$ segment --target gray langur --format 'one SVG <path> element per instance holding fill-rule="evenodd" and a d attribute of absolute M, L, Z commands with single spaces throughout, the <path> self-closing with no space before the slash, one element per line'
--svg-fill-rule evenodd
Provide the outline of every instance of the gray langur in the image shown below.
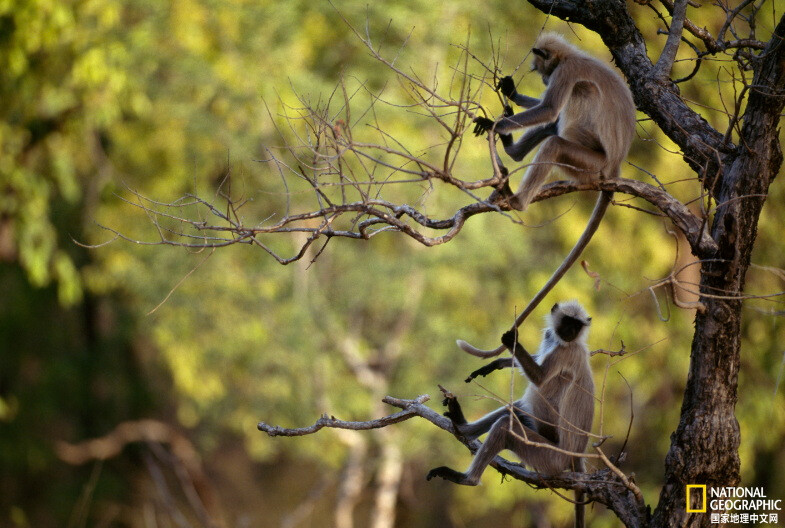
<path fill-rule="evenodd" d="M 521 458 L 522 463 L 543 474 L 554 475 L 564 470 L 583 471 L 583 459 L 544 446 L 550 446 L 572 453 L 582 453 L 586 446 L 593 419 L 594 405 L 594 384 L 589 363 L 589 353 L 586 340 L 591 319 L 579 303 L 572 301 L 552 306 L 538 353 L 533 357 L 518 343 L 515 330 L 509 331 L 502 336 L 503 345 L 512 352 L 513 357 L 498 359 L 472 373 L 466 381 L 502 368 L 518 366 L 530 382 L 522 397 L 510 406 L 502 407 L 471 423 L 467 423 L 456 397 L 447 393 L 445 403 L 449 410 L 444 414 L 450 418 L 457 433 L 470 441 L 487 432 L 488 436 L 476 453 L 472 462 L 466 472 L 460 472 L 445 466 L 432 469 L 427 476 L 428 481 L 436 476 L 458 484 L 477 486 L 483 472 L 497 454 L 505 449 L 511 450 Z M 583 494 L 576 492 L 576 526 L 583 526 Z"/>
<path fill-rule="evenodd" d="M 608 65 L 574 47 L 557 34 L 545 33 L 539 37 L 532 51 L 534 56 L 532 69 L 540 74 L 547 89 L 540 99 L 519 94 L 511 77 L 502 78 L 497 87 L 500 92 L 518 105 L 529 109 L 514 115 L 508 106 L 499 121 L 476 117 L 474 133 L 478 135 L 490 130 L 499 134 L 506 153 L 518 162 L 540 143 L 540 147 L 524 176 L 516 193 L 512 194 L 507 181 L 494 199 L 517 210 L 524 211 L 536 195 L 553 169 L 557 169 L 566 175 L 582 183 L 619 177 L 621 164 L 626 157 L 635 131 L 635 107 L 629 87 Z M 585 230 L 561 265 L 518 318 L 515 327 L 520 324 L 576 261 L 598 227 L 614 194 L 605 191 L 600 194 Z M 465 351 L 479 357 L 494 357 L 505 349 L 501 346 L 491 351 L 480 350 L 462 340 L 457 343 Z M 532 126 L 516 143 L 512 141 L 511 131 Z"/>

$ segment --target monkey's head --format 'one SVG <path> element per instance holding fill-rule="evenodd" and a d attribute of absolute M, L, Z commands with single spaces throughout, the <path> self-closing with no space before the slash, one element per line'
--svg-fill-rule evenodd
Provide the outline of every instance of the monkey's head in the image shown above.
<path fill-rule="evenodd" d="M 591 318 L 577 301 L 569 301 L 556 304 L 551 308 L 550 319 L 550 326 L 554 331 L 560 340 L 564 342 L 570 342 L 578 340 L 585 341 L 591 321 Z"/>
<path fill-rule="evenodd" d="M 563 59 L 571 55 L 581 53 L 560 35 L 555 33 L 543 33 L 537 40 L 532 51 L 534 57 L 532 65 L 532 70 L 540 74 L 544 83 L 548 85 L 549 80 L 552 73 Z"/>

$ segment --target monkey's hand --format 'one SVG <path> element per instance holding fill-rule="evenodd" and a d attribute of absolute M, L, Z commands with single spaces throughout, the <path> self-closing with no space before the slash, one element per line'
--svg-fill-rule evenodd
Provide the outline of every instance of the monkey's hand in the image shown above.
<path fill-rule="evenodd" d="M 514 96 L 517 92 L 513 78 L 510 76 L 506 76 L 499 80 L 497 85 L 496 90 L 506 97 L 510 99 Z"/>
<path fill-rule="evenodd" d="M 479 137 L 488 131 L 492 128 L 495 122 L 491 119 L 483 117 L 475 117 L 473 121 L 475 124 L 473 131 L 474 135 Z"/>
<path fill-rule="evenodd" d="M 514 354 L 517 348 L 523 348 L 517 342 L 517 331 L 513 329 L 508 331 L 503 334 L 501 340 L 503 345 L 507 348 Z"/>
<path fill-rule="evenodd" d="M 436 476 L 458 484 L 471 485 L 478 485 L 475 483 L 471 483 L 466 480 L 466 474 L 457 471 L 446 466 L 442 466 L 430 470 L 425 479 L 429 481 Z"/>
<path fill-rule="evenodd" d="M 497 365 L 499 364 L 495 361 L 485 365 L 469 374 L 469 375 L 465 380 L 466 383 L 470 383 L 474 379 L 477 377 L 482 376 L 484 377 L 496 370 L 503 368 Z"/>

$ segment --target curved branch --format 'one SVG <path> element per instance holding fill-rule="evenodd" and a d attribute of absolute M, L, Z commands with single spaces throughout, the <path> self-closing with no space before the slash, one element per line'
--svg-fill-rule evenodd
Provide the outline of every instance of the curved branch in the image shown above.
<path fill-rule="evenodd" d="M 583 190 L 596 190 L 617 192 L 637 197 L 646 200 L 664 213 L 685 236 L 696 256 L 705 255 L 712 255 L 717 250 L 717 245 L 705 228 L 703 220 L 695 215 L 680 201 L 665 191 L 652 185 L 636 180 L 621 178 L 616 178 L 588 184 L 580 184 L 572 182 L 557 182 L 545 186 L 533 201 L 538 201 L 568 193 Z"/>
<path fill-rule="evenodd" d="M 221 220 L 223 224 L 209 223 L 201 218 L 197 220 L 169 213 L 177 204 L 162 204 L 147 200 L 137 194 L 141 203 L 127 202 L 146 211 L 156 225 L 160 240 L 151 242 L 132 240 L 113 229 L 101 226 L 118 236 L 139 244 L 168 245 L 197 248 L 213 248 L 242 243 L 257 245 L 285 265 L 301 259 L 313 242 L 322 237 L 339 237 L 359 239 L 368 239 L 385 230 L 393 230 L 403 233 L 427 247 L 443 244 L 453 239 L 463 228 L 467 220 L 476 214 L 509 210 L 508 206 L 487 201 L 474 202 L 458 209 L 451 217 L 436 220 L 407 204 L 397 204 L 381 199 L 372 199 L 326 206 L 308 212 L 287 215 L 274 224 L 263 226 L 247 227 L 238 221 L 237 205 L 228 199 L 227 207 L 218 207 L 198 197 L 189 196 L 189 205 L 200 205 Z M 578 191 L 610 191 L 630 195 L 647 201 L 663 212 L 686 237 L 695 255 L 705 259 L 716 252 L 716 244 L 706 230 L 704 221 L 695 215 L 682 203 L 663 189 L 637 180 L 618 178 L 583 184 L 574 182 L 558 181 L 545 185 L 533 200 L 535 202 Z M 307 236 L 293 256 L 287 257 L 278 255 L 260 240 L 263 235 L 304 232 Z M 368 217 L 346 229 L 335 228 L 339 218 L 348 214 Z M 158 218 L 180 223 L 183 227 L 178 231 L 160 226 Z M 447 232 L 437 236 L 430 236 L 422 232 L 420 228 Z M 186 233 L 185 228 L 193 229 L 195 233 Z"/>
<path fill-rule="evenodd" d="M 359 431 L 383 428 L 409 419 L 415 416 L 422 415 L 417 411 L 421 408 L 433 412 L 422 404 L 431 398 L 426 393 L 413 400 L 402 400 L 389 397 L 384 398 L 383 401 L 403 409 L 403 411 L 375 420 L 361 422 L 340 420 L 326 414 L 322 415 L 312 426 L 293 429 L 270 425 L 260 421 L 257 426 L 258 430 L 267 433 L 270 437 L 281 436 L 293 437 L 298 436 L 303 436 L 316 433 L 324 427 Z M 443 422 L 450 423 L 446 418 L 442 418 Z"/>

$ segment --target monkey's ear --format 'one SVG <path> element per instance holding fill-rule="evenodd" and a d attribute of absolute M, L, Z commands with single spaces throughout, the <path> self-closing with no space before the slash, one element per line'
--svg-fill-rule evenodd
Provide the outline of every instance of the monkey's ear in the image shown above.
<path fill-rule="evenodd" d="M 548 59 L 550 55 L 548 51 L 540 49 L 541 48 L 533 48 L 532 51 L 535 55 L 540 57 L 544 60 L 548 60 Z"/>
<path fill-rule="evenodd" d="M 554 313 L 558 308 L 558 303 L 557 303 L 553 305 L 551 309 L 551 313 Z"/>
<path fill-rule="evenodd" d="M 592 320 L 592 318 L 591 317 L 587 317 L 586 322 L 587 320 L 587 324 L 591 322 Z"/>

